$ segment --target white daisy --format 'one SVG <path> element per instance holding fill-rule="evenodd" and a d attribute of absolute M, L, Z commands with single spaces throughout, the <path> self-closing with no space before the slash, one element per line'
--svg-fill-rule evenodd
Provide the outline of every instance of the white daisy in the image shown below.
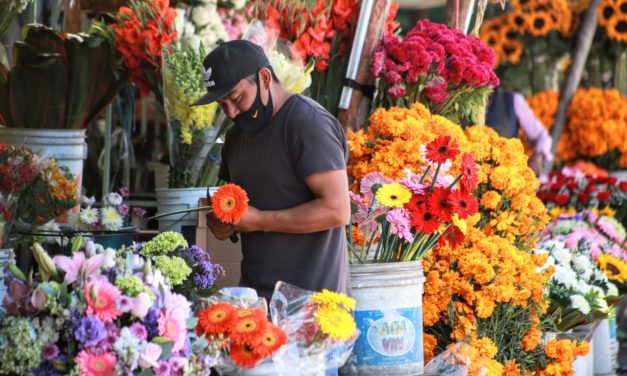
<path fill-rule="evenodd" d="M 584 296 L 580 295 L 576 294 L 578 295 L 572 295 L 570 298 L 571 303 L 572 307 L 578 310 L 584 314 L 585 315 L 589 313 L 590 311 L 590 305 Z"/>
<path fill-rule="evenodd" d="M 79 217 L 80 221 L 88 225 L 92 225 L 96 224 L 99 218 L 97 209 L 89 207 L 80 210 L 80 212 Z"/>
<path fill-rule="evenodd" d="M 577 284 L 577 276 L 575 272 L 571 269 L 560 265 L 556 265 L 553 280 L 564 285 L 565 287 L 570 288 L 575 288 Z"/>
<path fill-rule="evenodd" d="M 101 210 L 102 224 L 106 230 L 116 231 L 119 230 L 123 225 L 123 219 L 115 208 L 111 207 L 106 207 Z"/>
<path fill-rule="evenodd" d="M 105 206 L 110 206 L 108 205 L 114 206 L 118 206 L 122 204 L 123 200 L 122 196 L 119 194 L 115 192 L 111 192 L 106 195 L 103 201 Z"/>

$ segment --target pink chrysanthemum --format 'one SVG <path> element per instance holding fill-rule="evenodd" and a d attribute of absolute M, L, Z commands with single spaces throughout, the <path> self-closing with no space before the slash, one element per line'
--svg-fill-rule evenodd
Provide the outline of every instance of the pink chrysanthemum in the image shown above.
<path fill-rule="evenodd" d="M 118 309 L 116 304 L 121 294 L 120 290 L 115 286 L 107 282 L 97 281 L 87 284 L 85 294 L 88 306 L 87 309 L 87 314 L 95 316 L 104 322 L 111 322 L 122 314 Z"/>
<path fill-rule="evenodd" d="M 112 375 L 116 376 L 118 375 L 115 370 L 117 359 L 113 353 L 108 352 L 98 355 L 96 355 L 86 350 L 82 350 L 75 359 L 76 363 L 80 368 L 82 376 L 97 376 Z"/>

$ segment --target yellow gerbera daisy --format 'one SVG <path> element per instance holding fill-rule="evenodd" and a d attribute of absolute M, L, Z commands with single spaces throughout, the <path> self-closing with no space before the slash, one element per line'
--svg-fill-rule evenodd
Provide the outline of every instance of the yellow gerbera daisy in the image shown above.
<path fill-rule="evenodd" d="M 325 289 L 321 292 L 316 292 L 312 295 L 311 302 L 318 303 L 323 305 L 327 305 L 334 308 L 339 306 L 343 306 L 345 308 L 349 310 L 354 310 L 356 304 L 355 300 L 351 298 L 344 294 L 333 292 Z"/>
<path fill-rule="evenodd" d="M 321 306 L 315 314 L 315 320 L 323 333 L 329 335 L 334 340 L 345 340 L 350 338 L 355 334 L 356 328 L 356 324 L 352 316 L 345 310 L 338 308 L 334 308 L 331 306 Z"/>
<path fill-rule="evenodd" d="M 376 195 L 376 200 L 384 206 L 401 208 L 410 201 L 412 195 L 410 190 L 405 187 L 402 184 L 395 182 L 392 183 L 384 184 L 377 190 Z"/>

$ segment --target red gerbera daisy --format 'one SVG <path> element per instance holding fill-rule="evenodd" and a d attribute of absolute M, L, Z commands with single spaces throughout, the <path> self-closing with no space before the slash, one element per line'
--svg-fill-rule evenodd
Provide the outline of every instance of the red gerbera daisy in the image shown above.
<path fill-rule="evenodd" d="M 230 347 L 230 355 L 232 360 L 234 364 L 246 368 L 252 368 L 256 366 L 263 358 L 254 352 L 252 347 L 245 343 L 238 344 L 232 343 Z"/>
<path fill-rule="evenodd" d="M 438 137 L 434 140 L 427 144 L 426 149 L 426 157 L 430 162 L 439 164 L 444 163 L 449 159 L 454 159 L 458 155 L 460 151 L 457 144 L 453 140 L 451 136 L 447 135 L 443 135 Z"/>
<path fill-rule="evenodd" d="M 459 218 L 464 219 L 475 214 L 478 209 L 478 202 L 476 198 L 471 194 L 464 190 L 453 190 L 449 198 L 452 209 L 453 212 L 458 214 Z"/>
<path fill-rule="evenodd" d="M 447 228 L 447 229 L 442 235 L 438 241 L 442 246 L 444 243 L 448 243 L 452 247 L 456 247 L 460 245 L 464 240 L 465 236 L 461 230 L 457 227 L 452 225 Z"/>
<path fill-rule="evenodd" d="M 426 204 L 426 196 L 422 194 L 413 194 L 412 197 L 408 203 L 404 205 L 404 208 L 411 211 L 412 210 L 419 207 L 424 204 Z"/>
<path fill-rule="evenodd" d="M 229 183 L 221 186 L 211 197 L 211 207 L 214 214 L 217 219 L 224 223 L 237 223 L 245 214 L 248 208 L 248 197 L 245 191 L 238 185 Z"/>
<path fill-rule="evenodd" d="M 462 156 L 462 164 L 461 168 L 462 176 L 460 182 L 461 186 L 466 190 L 471 191 L 476 188 L 479 182 L 479 178 L 477 174 L 476 164 L 472 155 L 468 153 L 464 153 Z"/>
<path fill-rule="evenodd" d="M 431 212 L 443 221 L 448 222 L 452 221 L 452 210 L 449 197 L 450 193 L 449 189 L 442 187 L 436 187 L 433 191 L 429 196 L 427 202 L 429 211 Z"/>
<path fill-rule="evenodd" d="M 229 331 L 229 329 L 236 318 L 236 308 L 227 303 L 216 303 L 211 306 L 198 312 L 197 316 L 199 320 L 196 327 L 196 332 L 200 335 L 204 334 L 209 335 L 214 335 L 223 334 Z"/>
<path fill-rule="evenodd" d="M 271 323 L 268 323 L 263 331 L 260 332 L 253 346 L 253 350 L 259 357 L 265 358 L 271 355 L 283 345 L 287 342 L 287 334 L 280 328 Z"/>
<path fill-rule="evenodd" d="M 255 315 L 250 315 L 243 318 L 237 319 L 232 326 L 230 332 L 230 338 L 232 342 L 241 344 L 246 343 L 250 344 L 255 343 L 255 340 L 258 336 L 265 328 L 268 322 L 265 318 L 261 318 Z"/>
<path fill-rule="evenodd" d="M 411 209 L 412 219 L 411 225 L 416 229 L 417 233 L 423 231 L 427 234 L 430 234 L 434 232 L 439 228 L 440 224 L 435 216 L 424 204 L 412 210 Z"/>

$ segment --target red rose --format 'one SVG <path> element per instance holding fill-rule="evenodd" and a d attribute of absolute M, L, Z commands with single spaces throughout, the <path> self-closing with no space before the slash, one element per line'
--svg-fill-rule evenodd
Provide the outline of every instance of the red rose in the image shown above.
<path fill-rule="evenodd" d="M 557 194 L 555 198 L 555 202 L 560 206 L 564 206 L 568 204 L 570 198 L 571 197 L 565 194 Z"/>
<path fill-rule="evenodd" d="M 586 204 L 589 202 L 590 198 L 589 194 L 585 192 L 581 192 L 577 197 L 580 202 Z"/>
<path fill-rule="evenodd" d="M 609 199 L 611 195 L 609 191 L 602 191 L 597 194 L 597 198 L 600 203 L 606 202 Z"/>
<path fill-rule="evenodd" d="M 621 181 L 619 185 L 619 188 L 623 191 L 627 191 L 627 181 Z"/>

